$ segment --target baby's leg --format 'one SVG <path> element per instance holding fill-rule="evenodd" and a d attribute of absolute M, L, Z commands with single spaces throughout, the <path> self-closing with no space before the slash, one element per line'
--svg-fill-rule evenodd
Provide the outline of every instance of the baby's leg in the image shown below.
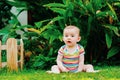
<path fill-rule="evenodd" d="M 59 67 L 57 65 L 53 65 L 51 68 L 52 73 L 60 73 Z"/>
<path fill-rule="evenodd" d="M 93 69 L 93 65 L 90 64 L 84 65 L 83 71 L 84 70 L 86 72 L 95 72 L 94 67 Z"/>

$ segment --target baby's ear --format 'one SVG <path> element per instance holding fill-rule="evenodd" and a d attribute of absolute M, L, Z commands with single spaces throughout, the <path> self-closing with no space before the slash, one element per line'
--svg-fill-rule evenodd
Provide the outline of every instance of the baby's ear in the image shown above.
<path fill-rule="evenodd" d="M 78 42 L 81 40 L 81 35 L 80 37 L 79 35 L 77 43 Z"/>

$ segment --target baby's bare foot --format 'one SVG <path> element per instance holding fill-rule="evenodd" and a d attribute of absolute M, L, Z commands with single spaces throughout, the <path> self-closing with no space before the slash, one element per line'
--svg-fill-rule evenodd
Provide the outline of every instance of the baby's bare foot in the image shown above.
<path fill-rule="evenodd" d="M 47 71 L 45 72 L 50 73 L 59 74 L 60 72 L 51 71 Z"/>
<path fill-rule="evenodd" d="M 86 72 L 90 72 L 95 73 L 101 71 L 99 70 L 88 69 Z"/>

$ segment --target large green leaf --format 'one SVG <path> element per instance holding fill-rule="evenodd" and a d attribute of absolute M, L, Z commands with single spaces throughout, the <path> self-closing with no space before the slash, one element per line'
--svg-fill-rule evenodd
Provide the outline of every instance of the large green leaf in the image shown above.
<path fill-rule="evenodd" d="M 64 18 L 59 16 L 57 17 L 56 17 L 51 20 L 44 26 L 40 27 L 44 21 L 45 22 L 49 20 L 45 20 L 38 22 L 35 23 L 35 26 L 38 26 L 36 27 L 40 29 L 31 28 L 27 28 L 27 30 L 40 34 L 46 30 L 46 29 L 51 28 L 53 23 L 56 21 L 63 19 Z"/>
<path fill-rule="evenodd" d="M 61 8 L 50 8 L 53 12 L 60 13 L 58 14 L 64 15 L 66 10 Z"/>
<path fill-rule="evenodd" d="M 9 34 L 5 34 L 2 38 L 2 43 L 5 44 L 9 36 Z"/>
<path fill-rule="evenodd" d="M 44 28 L 40 28 L 40 33 L 51 27 L 53 23 L 64 18 L 65 17 L 61 17 L 59 16 L 54 18 L 46 25 L 42 27 Z"/>
<path fill-rule="evenodd" d="M 59 3 L 51 3 L 43 5 L 44 7 L 53 8 L 54 7 L 55 8 L 60 7 L 58 8 L 63 8 L 67 7 L 63 4 Z"/>
<path fill-rule="evenodd" d="M 14 6 L 21 8 L 27 8 L 27 3 L 23 1 L 11 0 L 7 0 L 6 2 L 11 5 Z"/>
<path fill-rule="evenodd" d="M 116 46 L 114 47 L 112 47 L 108 52 L 107 59 L 108 59 L 116 54 L 120 51 L 120 47 Z"/>
<path fill-rule="evenodd" d="M 35 22 L 35 25 L 38 29 L 41 28 L 42 24 L 45 22 L 47 22 L 51 20 L 49 19 L 45 20 L 44 20 L 37 22 Z"/>
<path fill-rule="evenodd" d="M 107 47 L 110 48 L 112 43 L 112 36 L 110 34 L 106 33 L 105 35 Z"/>
<path fill-rule="evenodd" d="M 11 32 L 11 28 L 10 27 L 6 27 L 0 30 L 0 36 L 2 36 L 2 42 L 4 45 L 7 40 Z"/>
<path fill-rule="evenodd" d="M 55 39 L 59 39 L 59 35 L 60 37 L 61 35 L 60 31 L 59 31 L 55 29 L 54 30 L 50 29 L 48 30 L 47 30 L 44 32 L 43 32 L 42 36 L 48 40 L 49 40 L 50 45 L 51 44 L 51 42 L 52 44 Z M 52 35 L 51 36 L 51 34 L 52 34 Z"/>
<path fill-rule="evenodd" d="M 1 29 L 0 31 L 0 35 L 2 35 L 2 36 L 9 33 L 10 28 L 6 28 L 8 27 Z"/>
<path fill-rule="evenodd" d="M 53 18 L 48 24 L 55 23 L 53 22 L 58 21 L 65 18 L 61 16 L 56 16 L 58 17 Z"/>

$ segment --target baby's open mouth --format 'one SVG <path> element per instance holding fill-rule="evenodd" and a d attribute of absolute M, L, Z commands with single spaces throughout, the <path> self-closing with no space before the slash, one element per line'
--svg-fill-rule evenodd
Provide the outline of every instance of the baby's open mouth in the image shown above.
<path fill-rule="evenodd" d="M 71 41 L 67 41 L 67 43 L 71 43 Z"/>

